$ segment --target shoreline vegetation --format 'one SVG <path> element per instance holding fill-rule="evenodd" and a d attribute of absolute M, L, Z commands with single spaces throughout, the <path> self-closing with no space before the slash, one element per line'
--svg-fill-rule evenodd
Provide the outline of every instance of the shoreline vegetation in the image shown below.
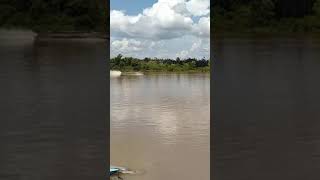
<path fill-rule="evenodd" d="M 43 38 L 52 38 L 56 39 L 60 38 L 64 39 L 71 38 L 75 38 L 79 39 L 86 38 L 94 38 L 105 39 L 109 39 L 109 38 L 106 33 L 98 32 L 80 32 L 75 31 L 71 32 L 53 32 L 37 33 L 38 37 Z"/>
<path fill-rule="evenodd" d="M 225 35 L 229 35 L 233 33 L 239 34 L 243 33 L 248 34 L 252 33 L 257 34 L 277 34 L 281 35 L 287 33 L 316 35 L 320 34 L 320 0 L 261 0 L 248 1 L 246 0 L 216 0 L 212 5 L 213 16 L 212 20 L 213 30 L 215 34 Z"/>
<path fill-rule="evenodd" d="M 210 60 L 204 59 L 188 58 L 184 59 L 176 58 L 175 60 L 171 59 L 146 58 L 142 59 L 130 57 L 123 57 L 120 53 L 119 55 L 110 59 L 110 71 L 120 71 L 125 73 L 136 72 L 141 72 L 145 73 L 152 72 L 186 72 L 190 73 L 195 72 L 201 72 L 206 73 L 210 72 Z"/>
<path fill-rule="evenodd" d="M 83 38 L 92 37 L 107 38 L 109 30 L 107 23 L 107 12 L 109 9 L 107 1 L 103 0 L 13 0 L 4 0 L 0 2 L 0 28 L 7 30 L 31 30 L 41 36 L 56 38 Z"/>
<path fill-rule="evenodd" d="M 110 39 L 108 35 L 106 33 L 98 32 L 87 32 L 77 31 L 73 31 L 67 32 L 69 31 L 63 32 L 35 32 L 29 29 L 25 29 L 9 28 L 11 29 L 5 28 L 1 28 L 0 26 L 0 33 L 2 33 L 6 34 L 10 36 L 23 35 L 31 35 L 37 38 L 44 39 L 104 39 L 102 40 Z"/>

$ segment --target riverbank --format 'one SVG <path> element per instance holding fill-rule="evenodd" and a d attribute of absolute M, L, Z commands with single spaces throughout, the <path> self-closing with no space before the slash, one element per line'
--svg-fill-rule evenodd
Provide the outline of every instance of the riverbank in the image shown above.
<path fill-rule="evenodd" d="M 121 55 L 116 56 L 110 59 L 110 69 L 113 70 L 117 70 L 123 72 L 210 72 L 210 63 L 209 59 L 200 59 L 192 58 L 180 59 L 179 57 L 174 60 L 170 59 L 147 58 L 142 59 L 130 57 L 124 57 Z"/>
<path fill-rule="evenodd" d="M 235 23 L 229 22 L 229 25 L 224 25 L 219 27 L 219 25 L 214 26 L 213 30 L 214 34 L 233 35 L 253 35 L 284 36 L 288 36 L 292 35 L 297 36 L 295 35 L 303 36 L 307 35 L 308 36 L 320 36 L 320 24 L 318 25 L 313 25 L 315 26 L 319 26 L 319 29 L 318 27 L 314 27 L 307 25 L 302 24 L 289 26 L 284 25 L 279 22 L 276 24 L 271 24 L 267 26 L 254 26 L 244 27 L 242 26 L 244 25 Z M 226 19 L 225 23 L 228 24 L 228 22 Z M 319 21 L 320 23 L 320 18 Z"/>
<path fill-rule="evenodd" d="M 82 31 L 94 31 L 107 32 L 108 28 L 106 24 L 107 22 L 107 11 L 109 11 L 109 4 L 104 0 L 66 0 L 62 1 L 44 0 L 39 0 L 33 1 L 10 1 L 0 2 L 0 27 L 5 28 L 26 28 L 31 29 L 36 32 L 41 32 Z"/>
<path fill-rule="evenodd" d="M 200 68 L 202 69 L 198 68 L 200 69 L 188 70 L 171 71 L 167 70 L 157 70 L 159 71 L 152 70 L 148 70 L 132 71 L 128 71 L 124 70 L 124 71 L 113 69 L 110 70 L 113 71 L 120 71 L 121 73 L 121 74 L 125 75 L 129 75 L 138 73 L 145 74 L 158 74 L 167 73 L 169 74 L 174 73 L 178 74 L 191 73 L 210 73 L 210 68 Z"/>
<path fill-rule="evenodd" d="M 259 38 L 302 38 L 320 38 L 320 33 L 310 32 L 267 32 L 259 32 L 241 31 L 238 32 L 228 31 L 223 32 L 219 31 L 215 31 L 214 29 L 214 34 L 213 32 L 212 37 L 213 39 L 222 37 L 226 37 L 245 38 L 252 38 L 250 37 Z"/>
<path fill-rule="evenodd" d="M 320 17 L 312 16 L 307 16 L 302 18 L 284 18 L 280 20 L 274 20 L 263 25 L 257 24 L 253 22 L 250 22 L 250 18 L 246 18 L 240 19 L 236 18 L 218 17 L 213 21 L 213 29 L 215 33 L 241 33 L 264 34 L 284 35 L 287 34 L 301 34 L 316 35 L 320 36 Z"/>
<path fill-rule="evenodd" d="M 2 28 L 4 29 L 0 29 L 0 35 L 3 37 L 11 38 L 24 36 L 25 37 L 31 37 L 39 39 L 105 39 L 103 40 L 109 39 L 109 37 L 106 33 L 98 32 L 90 32 L 72 31 L 52 32 L 35 32 L 29 29 L 6 29 Z"/>
<path fill-rule="evenodd" d="M 299 2 L 301 6 L 297 8 L 298 4 L 293 2 L 285 6 L 277 1 L 265 0 L 267 1 L 257 1 L 249 3 L 240 0 L 238 3 L 234 2 L 228 5 L 220 3 L 216 3 L 213 7 L 213 13 L 212 26 L 216 33 L 223 33 L 227 32 L 236 33 L 257 33 L 278 34 L 293 33 L 316 34 L 320 34 L 320 0 L 314 1 L 313 3 L 309 2 L 304 4 L 302 0 Z"/>
<path fill-rule="evenodd" d="M 109 39 L 109 37 L 106 33 L 98 32 L 93 32 L 69 31 L 65 31 L 61 32 L 41 32 L 36 35 L 40 38 L 55 38 L 60 39 L 60 38 L 64 39 L 75 38 L 79 39 L 80 38 L 96 38 L 105 39 Z"/>

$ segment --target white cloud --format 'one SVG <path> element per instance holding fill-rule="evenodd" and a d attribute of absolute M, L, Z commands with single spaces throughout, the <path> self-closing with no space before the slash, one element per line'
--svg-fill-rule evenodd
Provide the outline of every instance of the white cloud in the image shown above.
<path fill-rule="evenodd" d="M 134 39 L 129 39 L 123 38 L 125 39 L 112 41 L 111 46 L 114 49 L 116 49 L 121 52 L 122 51 L 138 51 L 142 50 L 143 46 L 141 42 Z"/>
<path fill-rule="evenodd" d="M 193 43 L 191 48 L 190 51 L 194 51 L 198 49 L 201 45 L 202 44 L 202 40 L 198 40 L 200 41 Z"/>
<path fill-rule="evenodd" d="M 201 16 L 206 15 L 210 12 L 210 2 L 207 0 L 191 0 L 186 3 L 187 10 L 188 9 L 193 15 L 197 16 Z"/>
<path fill-rule="evenodd" d="M 140 56 L 150 56 L 154 55 L 161 56 L 172 56 L 178 54 L 175 52 L 184 52 L 183 55 L 190 50 L 192 43 L 186 41 L 186 36 L 192 36 L 196 39 L 210 38 L 210 29 L 209 7 L 210 3 L 209 0 L 159 0 L 150 7 L 145 9 L 139 14 L 131 16 L 126 14 L 125 11 L 117 10 L 111 10 L 110 15 L 111 38 L 114 40 L 111 43 L 111 50 L 112 54 L 120 52 L 125 55 L 128 54 L 137 55 L 140 50 Z M 190 48 L 173 52 L 176 48 L 168 49 L 173 41 L 178 44 Z M 160 48 L 160 44 L 164 44 L 160 52 L 155 52 L 156 48 Z M 195 22 L 196 16 L 200 17 L 197 23 Z M 181 42 L 176 42 L 176 40 L 181 40 Z"/>
<path fill-rule="evenodd" d="M 210 47 L 209 49 L 210 44 L 209 40 L 198 39 L 200 40 L 193 42 L 192 46 L 187 50 L 183 50 L 177 53 L 176 55 L 177 57 L 186 58 L 198 58 L 209 57 L 210 52 L 209 51 Z"/>
<path fill-rule="evenodd" d="M 205 37 L 206 38 L 210 37 L 210 17 L 201 17 L 196 25 L 195 25 L 193 30 L 195 34 L 201 37 Z"/>
<path fill-rule="evenodd" d="M 149 57 L 168 58 L 174 58 L 178 57 L 183 58 L 189 58 L 187 57 L 196 58 L 209 57 L 209 39 L 198 38 L 194 36 L 184 36 L 186 37 L 175 38 L 175 39 L 155 41 L 151 40 L 139 40 L 124 38 L 111 38 L 111 57 L 117 56 L 118 54 L 122 54 L 126 56 L 138 57 L 139 58 Z"/>
<path fill-rule="evenodd" d="M 147 39 L 169 39 L 179 37 L 192 29 L 193 22 L 191 18 L 175 12 L 168 4 L 161 4 L 157 3 L 151 8 L 145 9 L 142 14 L 135 16 L 131 16 L 125 15 L 122 11 L 112 10 L 110 16 L 111 31 L 112 35 L 122 37 L 146 38 Z"/>
<path fill-rule="evenodd" d="M 183 58 L 187 58 L 189 54 L 189 51 L 185 50 L 183 50 L 176 54 L 177 57 Z"/>

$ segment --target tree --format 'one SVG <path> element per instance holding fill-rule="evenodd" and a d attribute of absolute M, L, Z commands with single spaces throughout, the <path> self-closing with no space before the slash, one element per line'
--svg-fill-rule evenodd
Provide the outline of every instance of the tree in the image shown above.
<path fill-rule="evenodd" d="M 275 5 L 273 1 L 274 0 L 254 0 L 251 6 L 251 11 L 252 15 L 251 16 L 254 24 L 263 25 L 268 25 L 270 22 L 275 16 Z"/>
<path fill-rule="evenodd" d="M 282 17 L 302 17 L 308 15 L 312 13 L 312 8 L 314 4 L 315 0 L 275 0 L 274 3 L 275 3 L 276 11 L 277 16 L 281 18 Z"/>
<path fill-rule="evenodd" d="M 0 26 L 23 26 L 38 31 L 62 31 L 66 30 L 89 31 L 94 31 L 107 32 L 107 12 L 109 9 L 108 4 L 106 0 L 0 0 Z"/>
<path fill-rule="evenodd" d="M 316 16 L 320 17 L 320 0 L 316 0 L 316 1 L 313 6 L 313 12 Z"/>

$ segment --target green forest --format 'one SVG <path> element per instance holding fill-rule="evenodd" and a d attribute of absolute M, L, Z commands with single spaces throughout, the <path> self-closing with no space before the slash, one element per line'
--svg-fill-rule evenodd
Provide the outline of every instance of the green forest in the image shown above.
<path fill-rule="evenodd" d="M 130 57 L 123 57 L 121 54 L 113 58 L 111 58 L 110 65 L 110 69 L 113 70 L 118 70 L 124 72 L 136 71 L 145 72 L 210 72 L 210 64 L 209 60 L 204 59 L 200 59 L 190 58 L 184 59 L 176 58 L 175 60 L 171 59 L 167 59 L 147 58 L 141 59 Z"/>
<path fill-rule="evenodd" d="M 107 28 L 107 13 L 109 9 L 108 4 L 106 0 L 0 0 L 0 28 L 10 28 L 31 29 L 37 32 L 51 32 L 74 31 L 83 31 L 88 32 L 92 31 L 99 32 L 106 32 Z"/>
<path fill-rule="evenodd" d="M 275 33 L 301 32 L 302 33 L 320 33 L 320 0 L 214 0 L 211 6 L 213 13 L 213 30 L 216 32 L 252 32 Z"/>

